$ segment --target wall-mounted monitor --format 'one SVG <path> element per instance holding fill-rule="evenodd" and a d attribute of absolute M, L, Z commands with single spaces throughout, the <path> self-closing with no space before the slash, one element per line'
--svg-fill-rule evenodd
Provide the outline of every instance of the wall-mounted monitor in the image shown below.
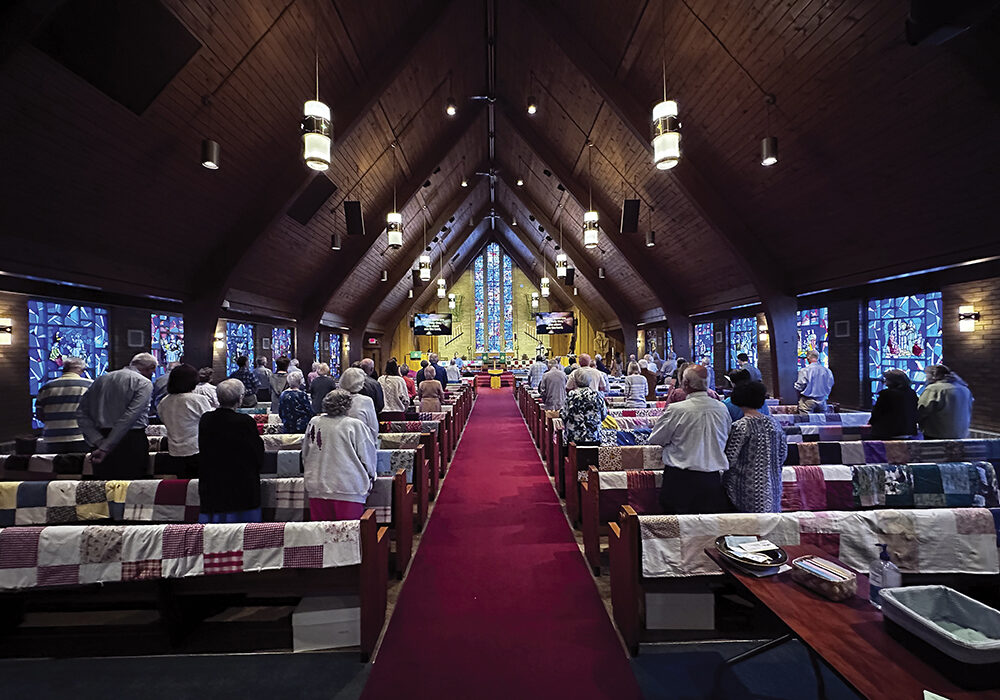
<path fill-rule="evenodd" d="M 535 314 L 536 328 L 537 334 L 573 334 L 575 327 L 575 318 L 573 312 L 541 312 Z"/>
<path fill-rule="evenodd" d="M 434 313 L 429 313 L 425 314 L 414 314 L 413 325 L 414 334 L 419 336 L 452 335 L 452 314 Z"/>

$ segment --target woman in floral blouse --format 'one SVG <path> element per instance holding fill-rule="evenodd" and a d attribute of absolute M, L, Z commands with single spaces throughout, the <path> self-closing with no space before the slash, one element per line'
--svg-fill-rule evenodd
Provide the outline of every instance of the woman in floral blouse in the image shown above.
<path fill-rule="evenodd" d="M 725 451 L 729 464 L 729 469 L 723 473 L 723 484 L 730 500 L 738 512 L 781 512 L 782 468 L 787 455 L 787 441 L 782 427 L 771 417 L 759 412 L 766 399 L 766 387 L 760 382 L 738 383 L 732 392 L 732 403 L 743 411 L 743 417 L 732 423 Z"/>
<path fill-rule="evenodd" d="M 311 397 L 302 388 L 305 379 L 301 372 L 292 372 L 287 375 L 288 388 L 281 392 L 279 400 L 278 412 L 283 424 L 285 433 L 294 434 L 304 433 L 309 421 L 314 415 Z"/>
<path fill-rule="evenodd" d="M 575 442 L 578 446 L 583 443 L 600 443 L 600 430 L 602 422 L 608 413 L 606 404 L 602 395 L 589 387 L 582 387 L 569 392 L 565 403 L 560 413 L 564 426 L 565 442 Z"/>

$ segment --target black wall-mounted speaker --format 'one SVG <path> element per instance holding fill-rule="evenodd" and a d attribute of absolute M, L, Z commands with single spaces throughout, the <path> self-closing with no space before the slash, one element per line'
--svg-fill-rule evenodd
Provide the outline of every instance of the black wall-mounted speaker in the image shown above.
<path fill-rule="evenodd" d="M 566 273 L 564 280 L 565 286 L 573 286 L 575 277 L 575 268 L 567 268 Z"/>
<path fill-rule="evenodd" d="M 623 203 L 620 233 L 638 233 L 639 213 L 640 201 L 637 199 L 625 199 Z"/>
<path fill-rule="evenodd" d="M 343 203 L 346 225 L 347 234 L 350 236 L 365 236 L 365 231 L 364 223 L 360 201 L 350 200 L 345 200 Z"/>

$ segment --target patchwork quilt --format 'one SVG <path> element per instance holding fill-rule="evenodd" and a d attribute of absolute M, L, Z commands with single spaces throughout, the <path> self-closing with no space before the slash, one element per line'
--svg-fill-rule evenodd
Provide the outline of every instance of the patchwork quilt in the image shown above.
<path fill-rule="evenodd" d="M 851 413 L 811 413 L 807 414 L 791 413 L 774 413 L 773 417 L 782 425 L 806 424 L 819 425 L 832 425 L 857 426 L 870 424 L 870 412 L 853 412 Z"/>
<path fill-rule="evenodd" d="M 391 433 L 387 432 L 378 434 L 379 448 L 384 449 L 416 449 L 421 443 L 421 433 Z"/>
<path fill-rule="evenodd" d="M 867 425 L 854 426 L 836 425 L 802 424 L 784 425 L 783 430 L 789 443 L 807 442 L 857 440 L 871 440 L 871 427 Z"/>
<path fill-rule="evenodd" d="M 360 520 L 307 523 L 190 524 L 175 525 L 101 526 L 75 525 L 7 528 L 0 530 L 0 589 L 148 580 L 292 568 L 330 568 L 360 564 Z"/>
<path fill-rule="evenodd" d="M 992 460 L 1000 459 L 1000 440 L 955 440 L 860 441 L 789 443 L 786 461 L 788 465 L 844 464 L 913 463 L 935 463 Z"/>
<path fill-rule="evenodd" d="M 659 418 L 658 416 L 648 417 L 629 417 L 608 415 L 602 422 L 602 427 L 608 429 L 627 430 L 639 428 L 646 428 L 651 429 Z"/>
<path fill-rule="evenodd" d="M 439 421 L 435 420 L 429 421 L 416 420 L 418 421 L 384 421 L 380 422 L 380 433 L 383 429 L 386 433 L 404 432 L 417 433 L 437 433 L 439 428 Z"/>
<path fill-rule="evenodd" d="M 712 547 L 717 537 L 730 534 L 760 535 L 781 546 L 807 544 L 819 547 L 857 571 L 865 572 L 876 551 L 875 542 L 887 543 L 892 559 L 904 573 L 940 574 L 945 573 L 995 574 L 999 572 L 996 522 L 992 511 L 983 508 L 958 509 L 798 512 L 773 514 L 647 515 L 639 517 L 643 577 L 679 577 L 721 573 L 720 569 L 704 553 L 705 547 Z"/>
<path fill-rule="evenodd" d="M 607 445 L 628 446 L 643 445 L 647 443 L 651 430 L 648 428 L 640 428 L 625 430 L 620 430 L 601 428 L 601 445 Z"/>

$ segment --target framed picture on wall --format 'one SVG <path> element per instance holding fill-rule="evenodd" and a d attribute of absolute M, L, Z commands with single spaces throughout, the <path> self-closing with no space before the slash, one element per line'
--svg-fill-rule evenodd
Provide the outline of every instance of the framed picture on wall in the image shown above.
<path fill-rule="evenodd" d="M 716 331 L 715 334 L 714 339 L 715 337 L 715 343 L 721 344 L 723 342 L 724 338 L 724 333 L 721 331 Z"/>
<path fill-rule="evenodd" d="M 850 336 L 850 320 L 840 320 L 834 322 L 834 335 L 838 338 L 845 338 Z"/>
<path fill-rule="evenodd" d="M 127 346 L 130 348 L 143 348 L 145 345 L 145 339 L 143 330 L 139 329 L 128 329 L 127 334 Z"/>
<path fill-rule="evenodd" d="M 271 350 L 271 339 L 267 337 L 263 337 L 265 338 L 261 338 L 261 345 L 262 349 L 267 350 Z"/>

